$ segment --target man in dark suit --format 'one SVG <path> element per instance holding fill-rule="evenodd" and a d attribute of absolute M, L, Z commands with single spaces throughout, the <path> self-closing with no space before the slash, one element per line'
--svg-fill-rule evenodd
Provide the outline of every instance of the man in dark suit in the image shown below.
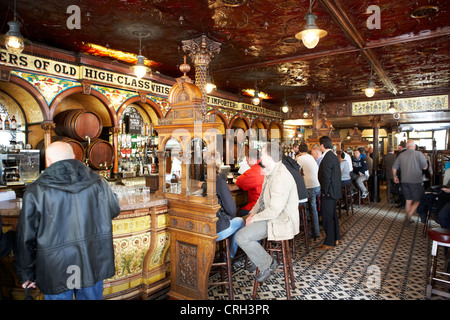
<path fill-rule="evenodd" d="M 331 149 L 333 147 L 331 138 L 327 136 L 322 136 L 319 140 L 320 148 L 323 153 L 323 158 L 319 167 L 318 177 L 321 187 L 321 209 L 323 229 L 326 235 L 323 245 L 318 249 L 325 250 L 333 249 L 335 245 L 338 245 L 340 241 L 340 235 L 339 224 L 336 210 L 337 200 L 342 197 L 341 184 L 341 173 L 339 160 Z"/>
<path fill-rule="evenodd" d="M 396 155 L 394 153 L 394 147 L 392 146 L 388 146 L 387 149 L 387 154 L 384 155 L 382 163 L 382 168 L 386 170 L 385 171 L 386 175 L 385 174 L 387 189 L 387 195 L 388 203 L 390 203 L 391 195 L 391 189 L 394 183 L 394 179 L 392 171 L 392 167 L 396 159 Z"/>

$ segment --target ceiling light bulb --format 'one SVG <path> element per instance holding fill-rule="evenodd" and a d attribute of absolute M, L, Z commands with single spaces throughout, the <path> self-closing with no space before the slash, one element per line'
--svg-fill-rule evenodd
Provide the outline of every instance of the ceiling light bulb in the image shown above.
<path fill-rule="evenodd" d="M 393 113 L 397 112 L 397 110 L 395 106 L 393 101 L 391 101 L 389 107 L 388 111 L 391 113 Z"/>
<path fill-rule="evenodd" d="M 23 51 L 24 47 L 24 40 L 20 32 L 20 27 L 23 25 L 18 21 L 12 21 L 8 22 L 10 29 L 6 34 L 5 41 L 5 43 L 6 49 L 11 53 L 15 54 L 19 54 Z"/>
<path fill-rule="evenodd" d="M 137 78 L 143 78 L 148 71 L 150 70 L 144 63 L 145 56 L 139 55 L 137 57 L 137 61 L 136 65 L 132 66 L 131 69 L 133 71 Z"/>
<path fill-rule="evenodd" d="M 375 93 L 375 90 L 372 88 L 368 88 L 366 89 L 365 90 L 365 95 L 370 98 L 371 97 L 373 97 Z"/>
<path fill-rule="evenodd" d="M 374 96 L 376 90 L 374 84 L 373 79 L 370 79 L 369 83 L 367 88 L 363 89 L 363 92 L 364 90 L 366 96 L 369 97 L 369 98 Z"/>
<path fill-rule="evenodd" d="M 306 107 L 305 108 L 303 113 L 303 117 L 306 118 L 310 115 L 309 114 Z"/>
<path fill-rule="evenodd" d="M 8 52 L 15 54 L 19 54 L 23 51 L 24 47 L 24 42 L 22 38 L 14 36 L 6 36 L 6 38 L 5 45 Z"/>
<path fill-rule="evenodd" d="M 327 35 L 327 31 L 318 28 L 315 22 L 317 17 L 313 12 L 309 12 L 305 15 L 306 25 L 304 30 L 296 34 L 295 37 L 300 40 L 301 39 L 303 43 L 308 49 L 312 49 L 319 43 L 319 39 Z"/>
<path fill-rule="evenodd" d="M 320 38 L 319 35 L 319 33 L 317 29 L 311 29 L 309 30 L 305 30 L 302 34 L 302 41 L 305 46 L 309 49 L 311 49 L 315 47 L 318 43 Z"/>
<path fill-rule="evenodd" d="M 290 108 L 286 105 L 282 106 L 282 112 L 284 113 L 288 113 L 289 109 Z"/>
<path fill-rule="evenodd" d="M 260 97 L 259 92 L 260 91 L 256 90 L 254 92 L 254 96 L 252 100 L 252 102 L 254 105 L 258 105 L 260 102 L 261 101 L 259 95 Z"/>

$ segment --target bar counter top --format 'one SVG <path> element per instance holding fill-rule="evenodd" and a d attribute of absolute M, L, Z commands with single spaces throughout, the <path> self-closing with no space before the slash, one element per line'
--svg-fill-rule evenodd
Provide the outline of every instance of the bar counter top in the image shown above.
<path fill-rule="evenodd" d="M 130 203 L 126 201 L 119 201 L 121 212 L 146 208 L 150 208 L 165 205 L 167 205 L 167 199 L 155 197 L 154 195 L 151 195 L 151 200 L 145 203 L 143 202 L 137 201 L 134 203 Z M 0 201 L 0 215 L 3 217 L 16 217 L 20 215 L 20 211 L 22 206 L 22 198 L 17 198 L 13 200 Z"/>

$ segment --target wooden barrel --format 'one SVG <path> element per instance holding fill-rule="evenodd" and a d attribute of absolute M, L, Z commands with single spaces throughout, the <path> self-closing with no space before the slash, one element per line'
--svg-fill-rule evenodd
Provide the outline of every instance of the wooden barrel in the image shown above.
<path fill-rule="evenodd" d="M 114 156 L 114 150 L 112 145 L 107 141 L 100 139 L 96 139 L 87 146 L 87 142 L 83 144 L 86 146 L 86 153 L 88 158 L 88 162 L 91 168 L 99 170 L 100 169 L 106 169 L 105 164 L 106 162 L 106 167 L 110 167 L 113 162 Z"/>
<path fill-rule="evenodd" d="M 51 140 L 53 141 L 51 142 L 60 141 L 70 144 L 74 152 L 75 156 L 76 159 L 84 163 L 85 157 L 85 149 L 83 145 L 78 141 L 74 139 L 68 137 L 60 136 L 52 136 Z M 44 149 L 45 145 L 44 140 L 41 140 L 41 141 L 37 143 L 36 148 L 40 150 L 40 159 L 41 169 L 45 169 L 45 151 Z"/>
<path fill-rule="evenodd" d="M 82 110 L 67 110 L 57 114 L 54 118 L 55 127 L 55 131 L 58 136 L 65 136 L 70 137 L 79 141 L 86 141 L 88 136 L 92 140 L 93 140 L 98 138 L 102 131 L 102 123 L 100 117 L 95 113 L 90 111 Z"/>

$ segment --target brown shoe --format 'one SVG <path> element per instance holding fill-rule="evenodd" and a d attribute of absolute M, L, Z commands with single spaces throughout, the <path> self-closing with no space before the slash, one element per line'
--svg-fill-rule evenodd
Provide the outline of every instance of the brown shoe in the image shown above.
<path fill-rule="evenodd" d="M 334 249 L 334 246 L 329 246 L 324 244 L 324 245 L 321 246 L 316 249 L 320 250 L 329 250 Z"/>
<path fill-rule="evenodd" d="M 342 241 L 340 240 L 336 240 L 335 243 L 336 246 L 340 245 L 341 243 L 342 245 Z"/>

